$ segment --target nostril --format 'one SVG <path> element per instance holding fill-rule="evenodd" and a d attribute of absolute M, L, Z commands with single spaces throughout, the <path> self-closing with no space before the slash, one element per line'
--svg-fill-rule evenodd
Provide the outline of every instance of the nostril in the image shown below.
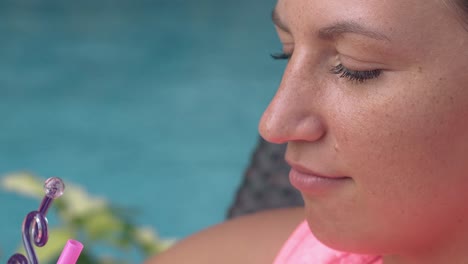
<path fill-rule="evenodd" d="M 300 140 L 312 142 L 317 141 L 324 137 L 326 133 L 326 127 L 324 123 L 318 116 L 314 114 L 309 114 L 311 115 L 306 116 L 298 122 L 295 133 L 296 140 Z"/>

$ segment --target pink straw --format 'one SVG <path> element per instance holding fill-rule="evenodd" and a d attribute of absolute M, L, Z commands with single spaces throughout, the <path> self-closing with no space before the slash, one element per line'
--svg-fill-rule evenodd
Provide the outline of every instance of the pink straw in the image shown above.
<path fill-rule="evenodd" d="M 57 264 L 74 264 L 76 263 L 83 248 L 83 244 L 78 241 L 70 239 L 71 240 L 68 240 L 59 258 Z"/>

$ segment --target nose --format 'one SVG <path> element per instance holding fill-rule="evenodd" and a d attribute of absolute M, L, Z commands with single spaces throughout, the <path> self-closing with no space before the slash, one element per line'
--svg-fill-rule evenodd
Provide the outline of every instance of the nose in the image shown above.
<path fill-rule="evenodd" d="M 291 141 L 307 141 L 312 142 L 321 139 L 326 133 L 326 127 L 320 115 L 320 98 L 323 93 L 318 86 L 320 82 L 315 81 L 309 67 L 301 63 L 294 62 L 292 58 L 289 62 L 284 74 L 279 88 L 276 94 L 263 114 L 259 124 L 259 132 L 264 139 L 270 142 L 279 144 Z"/>

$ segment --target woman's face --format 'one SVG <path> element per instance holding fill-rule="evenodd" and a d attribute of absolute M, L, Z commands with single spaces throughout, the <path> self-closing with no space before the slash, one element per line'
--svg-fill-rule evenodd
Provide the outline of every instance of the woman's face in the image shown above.
<path fill-rule="evenodd" d="M 465 251 L 468 245 L 468 88 L 468 34 L 456 13 L 442 0 L 346 0 L 279 0 L 273 16 L 284 53 L 291 55 L 278 91 L 263 116 L 258 129 L 266 140 L 276 143 L 288 143 L 286 158 L 293 168 L 291 176 L 294 185 L 298 186 L 304 197 L 308 222 L 315 235 L 324 243 L 337 249 L 362 253 L 396 254 L 411 257 L 428 255 L 444 249 L 447 243 L 465 239 Z M 343 178 L 321 181 L 309 174 Z M 316 180 L 320 183 L 299 183 Z"/>

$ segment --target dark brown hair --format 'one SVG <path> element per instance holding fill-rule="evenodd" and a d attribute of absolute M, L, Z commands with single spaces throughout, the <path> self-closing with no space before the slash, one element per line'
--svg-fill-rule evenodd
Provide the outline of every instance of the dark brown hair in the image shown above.
<path fill-rule="evenodd" d="M 461 23 L 464 28 L 468 31 L 468 0 L 442 0 L 443 3 L 456 14 Z"/>
<path fill-rule="evenodd" d="M 468 26 L 468 0 L 454 0 L 455 2 L 455 7 L 458 9 L 457 12 L 458 13 L 462 16 L 462 18 L 465 23 L 465 25 Z M 466 28 L 468 27 L 464 27 Z"/>
<path fill-rule="evenodd" d="M 465 15 L 468 16 L 468 0 L 463 0 L 459 1 L 459 3 L 460 7 L 461 5 L 462 11 L 462 13 L 463 11 Z"/>

